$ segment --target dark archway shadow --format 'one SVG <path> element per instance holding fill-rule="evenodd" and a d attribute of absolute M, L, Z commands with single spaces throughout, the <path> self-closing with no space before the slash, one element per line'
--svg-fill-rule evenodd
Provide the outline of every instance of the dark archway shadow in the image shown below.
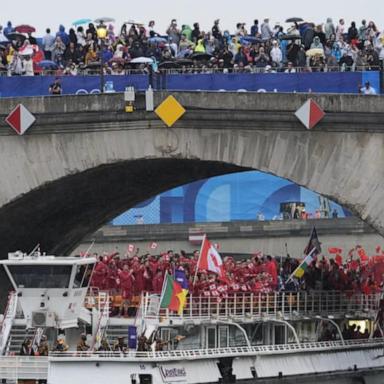
<path fill-rule="evenodd" d="M 39 243 L 42 251 L 57 255 L 64 255 L 70 253 L 82 239 L 124 211 L 155 195 L 181 185 L 202 179 L 225 174 L 250 170 L 226 163 L 172 158 L 174 159 L 146 159 L 120 162 L 102 166 L 77 174 L 71 175 L 40 187 L 10 203 L 0 209 L 0 257 L 4 259 L 10 251 L 21 250 L 27 253 Z M 0 271 L 0 309 L 4 304 L 6 293 L 9 288 L 8 280 L 3 271 Z"/>

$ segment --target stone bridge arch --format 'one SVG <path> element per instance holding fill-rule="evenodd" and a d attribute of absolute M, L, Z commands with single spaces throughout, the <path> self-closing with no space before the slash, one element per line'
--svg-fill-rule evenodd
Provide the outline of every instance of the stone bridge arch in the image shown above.
<path fill-rule="evenodd" d="M 294 111 L 307 100 L 308 95 L 252 94 L 182 92 L 175 95 L 187 110 L 186 115 L 170 130 L 151 112 L 144 112 L 144 98 L 138 96 L 134 114 L 125 114 L 122 94 L 60 97 L 58 98 L 4 99 L 0 107 L 0 114 L 4 117 L 17 103 L 22 102 L 37 118 L 37 122 L 24 137 L 15 136 L 4 123 L 0 122 L 0 218 L 0 248 L 3 258 L 10 249 L 30 249 L 39 242 L 44 250 L 60 254 L 69 252 L 81 239 L 118 214 L 138 203 L 162 191 L 202 178 L 243 170 L 256 169 L 283 177 L 332 199 L 348 208 L 383 234 L 384 230 L 383 184 L 384 180 L 383 127 L 383 99 L 342 95 L 313 96 L 327 113 L 325 119 L 312 131 L 307 131 L 295 118 Z M 166 97 L 167 93 L 157 93 L 156 104 Z"/>

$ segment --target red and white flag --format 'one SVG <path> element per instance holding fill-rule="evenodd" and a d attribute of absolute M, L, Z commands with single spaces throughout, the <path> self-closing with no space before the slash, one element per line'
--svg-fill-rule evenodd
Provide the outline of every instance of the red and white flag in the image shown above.
<path fill-rule="evenodd" d="M 214 245 L 210 243 L 206 236 L 204 236 L 200 252 L 200 256 L 199 261 L 197 267 L 198 270 L 204 270 L 216 273 L 221 280 L 226 280 L 225 271 L 224 265 L 221 257 L 219 253 Z"/>
<path fill-rule="evenodd" d="M 127 249 L 129 253 L 133 253 L 135 249 L 135 245 L 133 244 L 129 244 Z"/>
<path fill-rule="evenodd" d="M 150 249 L 155 250 L 157 248 L 158 244 L 156 242 L 152 242 L 150 245 Z"/>

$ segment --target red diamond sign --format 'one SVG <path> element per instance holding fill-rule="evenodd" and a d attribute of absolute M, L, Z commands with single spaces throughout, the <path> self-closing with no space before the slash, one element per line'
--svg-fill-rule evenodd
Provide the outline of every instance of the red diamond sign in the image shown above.
<path fill-rule="evenodd" d="M 296 111 L 295 115 L 302 123 L 307 129 L 311 129 L 315 127 L 323 118 L 325 116 L 325 112 L 321 108 L 313 99 L 309 99 Z"/>
<path fill-rule="evenodd" d="M 8 125 L 16 131 L 18 135 L 23 135 L 31 125 L 35 122 L 36 118 L 31 113 L 28 109 L 21 104 L 18 104 L 6 118 L 5 120 Z"/>

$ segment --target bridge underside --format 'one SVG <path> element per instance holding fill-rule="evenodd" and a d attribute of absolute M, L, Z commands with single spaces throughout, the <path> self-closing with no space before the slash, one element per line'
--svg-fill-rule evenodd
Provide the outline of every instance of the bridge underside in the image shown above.
<path fill-rule="evenodd" d="M 86 235 L 95 231 L 104 224 L 131 207 L 169 189 L 198 180 L 248 169 L 225 163 L 194 160 L 172 159 L 145 159 L 141 160 L 127 161 L 102 166 L 57 180 L 27 194 L 0 209 L 0 215 L 3 219 L 0 223 L 0 242 L 1 258 L 6 258 L 9 251 L 21 250 L 27 252 L 31 250 L 39 243 L 42 251 L 58 255 L 68 254 Z M 0 290 L 8 289 L 7 280 L 1 270 L 0 281 Z M 4 295 L 0 295 L 0 300 L 4 300 Z"/>

